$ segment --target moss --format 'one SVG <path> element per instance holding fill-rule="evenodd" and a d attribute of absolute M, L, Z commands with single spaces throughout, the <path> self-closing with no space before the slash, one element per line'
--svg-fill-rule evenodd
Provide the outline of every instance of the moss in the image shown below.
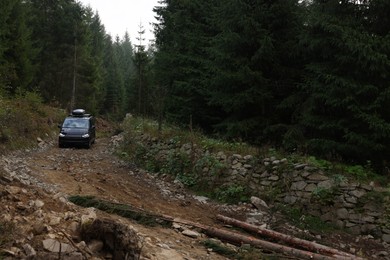
<path fill-rule="evenodd" d="M 157 215 L 135 208 L 130 205 L 121 204 L 108 202 L 109 201 L 104 201 L 96 198 L 92 196 L 71 196 L 68 200 L 77 205 L 88 208 L 89 207 L 93 207 L 111 214 L 116 214 L 136 221 L 141 224 L 149 226 L 154 226 L 161 225 L 165 226 L 170 223 L 166 222 Z"/>

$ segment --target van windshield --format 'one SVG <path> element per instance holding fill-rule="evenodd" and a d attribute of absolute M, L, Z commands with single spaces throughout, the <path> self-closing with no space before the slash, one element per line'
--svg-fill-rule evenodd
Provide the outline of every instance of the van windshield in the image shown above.
<path fill-rule="evenodd" d="M 66 118 L 63 124 L 63 127 L 68 128 L 87 128 L 89 127 L 88 120 L 84 119 L 76 118 Z"/>

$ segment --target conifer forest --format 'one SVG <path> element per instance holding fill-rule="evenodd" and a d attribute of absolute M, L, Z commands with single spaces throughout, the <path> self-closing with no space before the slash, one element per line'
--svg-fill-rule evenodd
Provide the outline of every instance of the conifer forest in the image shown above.
<path fill-rule="evenodd" d="M 129 33 L 110 37 L 96 12 L 75 0 L 0 0 L 0 99 L 10 99 L 29 93 L 37 93 L 46 104 L 65 109 L 81 107 L 92 113 L 119 120 L 129 113 L 200 130 L 214 137 L 261 146 L 267 145 L 328 158 L 363 164 L 370 162 L 387 175 L 390 155 L 390 0 L 161 0 L 154 10 L 157 21 L 154 25 L 155 42 L 131 42 Z M 141 27 L 138 37 L 142 39 L 143 32 Z"/>

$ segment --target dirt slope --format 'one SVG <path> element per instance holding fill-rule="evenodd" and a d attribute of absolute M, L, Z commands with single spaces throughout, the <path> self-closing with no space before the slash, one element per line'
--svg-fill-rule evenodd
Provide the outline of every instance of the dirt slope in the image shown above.
<path fill-rule="evenodd" d="M 215 220 L 216 214 L 220 213 L 240 218 L 244 215 L 246 211 L 251 211 L 250 206 L 231 207 L 210 203 L 205 204 L 197 200 L 179 185 L 157 178 L 122 161 L 112 154 L 112 140 L 108 138 L 97 139 L 96 144 L 90 149 L 58 148 L 55 142 L 43 145 L 41 149 L 17 154 L 3 158 L 3 166 L 15 179 L 7 178 L 1 182 L 3 193 L 0 209 L 0 214 L 4 211 L 3 217 L 11 218 L 18 224 L 24 223 L 24 228 L 20 232 L 20 237 L 15 239 L 7 248 L 8 254 L 16 258 L 20 255 L 15 247 L 22 247 L 27 243 L 33 246 L 36 252 L 43 251 L 42 242 L 46 237 L 54 237 L 58 238 L 58 234 L 72 225 L 70 214 L 87 214 L 85 209 L 64 201 L 58 202 L 70 195 L 91 195 L 113 202 L 128 204 L 155 213 L 164 214 L 218 227 L 222 225 Z M 202 237 L 190 238 L 173 229 L 160 227 L 148 227 L 140 225 L 130 220 L 98 211 L 98 216 L 112 219 L 133 227 L 142 238 L 142 259 L 227 259 L 208 250 L 200 244 Z M 345 246 L 344 250 L 371 256 L 375 255 L 375 259 L 387 259 L 386 250 L 384 246 L 372 239 L 346 237 L 347 241 L 341 241 L 342 237 L 337 237 L 340 241 L 334 241 L 335 237 L 329 237 L 325 242 L 339 248 Z M 34 201 L 41 200 L 45 206 L 41 207 L 52 223 L 54 216 L 59 216 L 58 223 L 45 225 L 46 231 L 36 233 L 36 226 L 41 221 L 36 217 L 37 211 L 31 210 Z M 14 182 L 21 179 L 22 183 Z"/>

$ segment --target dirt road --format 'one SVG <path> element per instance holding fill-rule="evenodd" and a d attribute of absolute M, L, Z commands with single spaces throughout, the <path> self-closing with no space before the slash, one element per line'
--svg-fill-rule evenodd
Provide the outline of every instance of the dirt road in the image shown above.
<path fill-rule="evenodd" d="M 73 195 L 91 195 L 107 201 L 126 204 L 154 213 L 167 215 L 217 227 L 222 225 L 215 220 L 216 214 L 220 213 L 236 217 L 242 217 L 246 212 L 251 210 L 249 205 L 233 206 L 221 205 L 217 203 L 203 203 L 179 185 L 148 173 L 122 161 L 112 153 L 114 148 L 112 138 L 100 138 L 90 149 L 58 148 L 55 142 L 43 145 L 41 149 L 17 154 L 3 158 L 2 167 L 10 175 L 22 182 L 9 181 L 6 185 L 0 177 L 0 194 L 7 194 L 1 197 L 0 210 L 2 219 L 9 219 L 23 227 L 6 252 L 11 255 L 16 256 L 20 255 L 16 247 L 25 248 L 26 243 L 31 244 L 37 251 L 42 250 L 42 241 L 48 237 L 56 238 L 65 230 L 72 226 L 72 215 L 83 214 L 84 209 L 60 199 Z M 185 236 L 175 228 L 151 227 L 143 226 L 131 220 L 114 215 L 98 211 L 99 217 L 108 218 L 132 226 L 142 239 L 142 259 L 164 260 L 199 259 L 228 259 L 205 248 L 200 242 L 205 239 L 205 235 L 195 238 Z M 385 247 L 371 238 L 348 236 L 341 236 L 337 234 L 331 234 L 327 236 L 317 236 L 321 242 L 339 249 L 371 256 L 376 255 L 375 259 L 389 259 Z M 283 222 L 282 230 L 287 233 L 295 229 Z M 36 231 L 42 229 L 39 225 L 43 225 L 43 231 Z M 37 204 L 41 205 L 37 210 Z"/>
<path fill-rule="evenodd" d="M 190 194 L 177 185 L 162 180 L 135 168 L 120 160 L 112 154 L 112 142 L 108 138 L 97 140 L 91 149 L 59 148 L 54 144 L 31 154 L 24 162 L 31 171 L 30 175 L 38 179 L 43 187 L 49 190 L 54 189 L 54 193 L 59 192 L 68 195 L 90 195 L 113 202 L 128 204 L 158 214 L 163 214 L 215 226 L 214 216 L 219 212 L 218 207 L 208 203 L 207 205 L 197 200 Z M 105 217 L 121 219 L 135 227 L 144 236 L 150 241 L 143 250 L 149 258 L 160 259 L 227 259 L 209 251 L 199 243 L 200 239 L 189 238 L 172 229 L 159 227 L 149 228 L 113 215 L 106 215 Z M 52 211 L 57 207 L 53 206 Z"/>

